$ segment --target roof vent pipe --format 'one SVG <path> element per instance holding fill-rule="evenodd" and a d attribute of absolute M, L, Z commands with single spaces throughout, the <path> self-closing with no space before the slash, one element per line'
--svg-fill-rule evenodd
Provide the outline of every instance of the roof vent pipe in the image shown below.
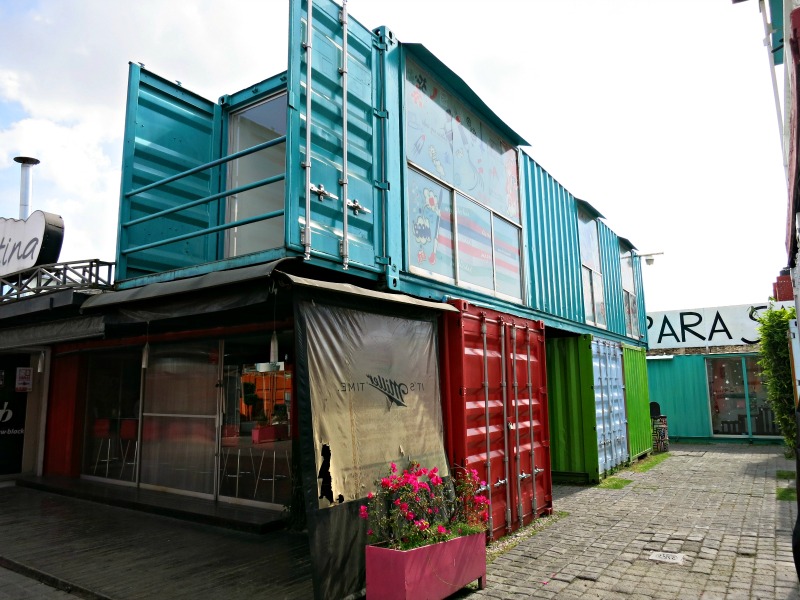
<path fill-rule="evenodd" d="M 41 162 L 37 158 L 20 156 L 13 159 L 16 162 L 21 164 L 20 195 L 20 199 L 19 220 L 25 220 L 28 218 L 30 205 L 32 182 L 31 168 Z"/>

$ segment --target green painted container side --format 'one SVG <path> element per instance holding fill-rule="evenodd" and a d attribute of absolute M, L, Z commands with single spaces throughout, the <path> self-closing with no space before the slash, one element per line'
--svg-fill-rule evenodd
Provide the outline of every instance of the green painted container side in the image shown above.
<path fill-rule="evenodd" d="M 629 453 L 631 458 L 635 458 L 652 451 L 652 437 L 649 405 L 650 399 L 648 385 L 646 354 L 645 349 L 623 346 L 623 363 L 628 429 Z"/>
<path fill-rule="evenodd" d="M 582 290 L 581 267 L 579 247 L 577 207 L 575 198 L 544 169 L 525 153 L 520 152 L 520 180 L 523 205 L 527 205 L 528 230 L 531 240 L 531 251 L 529 255 L 531 278 L 531 308 L 578 323 L 585 323 Z"/>
<path fill-rule="evenodd" d="M 591 335 L 546 339 L 547 379 L 551 441 L 551 468 L 554 478 L 599 481 L 599 461 L 597 440 L 591 340 Z"/>
<path fill-rule="evenodd" d="M 597 223 L 604 294 L 606 309 L 607 327 L 609 331 L 622 335 L 626 334 L 623 294 L 619 238 L 605 223 L 598 219 Z"/>
<path fill-rule="evenodd" d="M 647 368 L 650 396 L 650 401 L 659 403 L 662 414 L 667 417 L 668 435 L 673 438 L 680 437 L 710 437 L 712 432 L 710 418 L 705 360 L 703 356 L 693 355 L 689 356 L 675 356 L 670 359 L 647 360 Z"/>

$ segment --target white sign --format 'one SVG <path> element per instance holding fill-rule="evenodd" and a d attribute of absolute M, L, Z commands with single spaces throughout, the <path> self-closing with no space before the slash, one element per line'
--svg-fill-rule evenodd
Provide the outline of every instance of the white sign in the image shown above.
<path fill-rule="evenodd" d="M 28 392 L 32 391 L 32 377 L 33 369 L 28 367 L 20 367 L 16 369 L 16 377 L 15 392 Z"/>
<path fill-rule="evenodd" d="M 26 270 L 41 264 L 47 264 L 57 262 L 63 237 L 63 221 L 60 216 L 35 210 L 26 220 L 0 218 L 0 276 Z"/>
<path fill-rule="evenodd" d="M 659 552 L 652 552 L 650 556 L 649 555 L 649 560 L 674 564 L 682 565 L 684 560 L 684 554 L 677 553 Z"/>
<path fill-rule="evenodd" d="M 761 303 L 720 307 L 657 312 L 647 313 L 648 343 L 650 349 L 668 349 L 719 346 L 737 346 L 755 344 L 759 342 L 757 317 L 760 311 L 768 309 L 768 302 Z M 788 308 L 794 306 L 792 301 L 774 303 L 775 308 L 784 307 Z"/>

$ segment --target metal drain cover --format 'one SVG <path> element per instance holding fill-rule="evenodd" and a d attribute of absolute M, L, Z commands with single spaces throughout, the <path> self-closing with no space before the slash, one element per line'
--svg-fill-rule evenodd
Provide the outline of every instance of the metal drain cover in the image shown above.
<path fill-rule="evenodd" d="M 658 552 L 652 552 L 649 557 L 649 560 L 674 564 L 682 565 L 684 560 L 685 555 L 680 553 Z"/>

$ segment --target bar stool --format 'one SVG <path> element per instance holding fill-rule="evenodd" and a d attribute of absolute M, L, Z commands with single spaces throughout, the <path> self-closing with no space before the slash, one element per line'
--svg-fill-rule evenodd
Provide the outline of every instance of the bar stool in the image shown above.
<path fill-rule="evenodd" d="M 112 440 L 111 433 L 111 421 L 107 418 L 99 418 L 94 421 L 92 429 L 92 436 L 95 440 L 99 440 L 100 444 L 96 460 L 92 474 L 96 474 L 99 462 L 106 462 L 105 475 L 108 478 L 109 464 L 112 460 L 110 453 Z M 106 445 L 106 458 L 101 460 L 101 457 L 104 444 Z"/>
<path fill-rule="evenodd" d="M 131 477 L 131 481 L 135 480 L 136 466 L 138 459 L 138 419 L 122 419 L 120 423 L 120 429 L 119 433 L 120 441 L 120 446 L 122 450 L 122 465 L 120 474 L 121 479 L 125 468 L 128 464 L 133 466 Z M 127 462 L 127 458 L 131 443 L 134 445 L 134 452 L 132 462 Z"/>

